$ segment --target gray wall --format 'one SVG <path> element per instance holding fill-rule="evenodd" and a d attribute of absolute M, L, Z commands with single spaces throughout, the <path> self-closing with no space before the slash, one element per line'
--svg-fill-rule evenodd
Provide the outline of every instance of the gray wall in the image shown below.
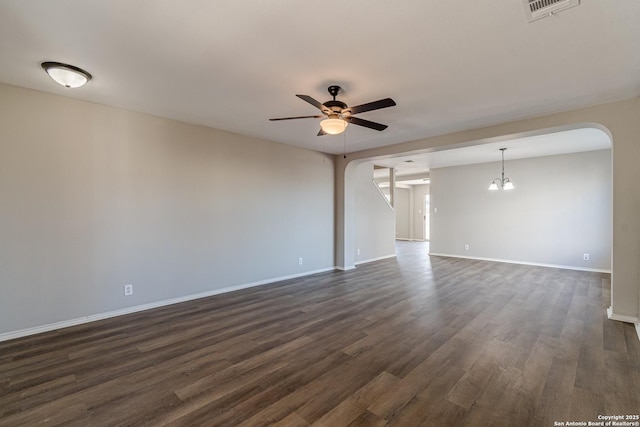
<path fill-rule="evenodd" d="M 358 166 L 354 174 L 356 218 L 355 229 L 355 243 L 356 249 L 355 260 L 356 264 L 383 258 L 395 256 L 395 218 L 394 211 L 389 205 L 384 196 L 373 180 L 373 164 L 367 163 Z"/>
<path fill-rule="evenodd" d="M 490 181 L 500 174 L 500 162 L 435 169 L 431 170 L 431 253 L 570 267 L 584 269 L 611 270 L 612 195 L 611 149 L 590 152 L 517 160 L 505 161 L 505 173 L 517 186 L 513 191 L 487 191 Z M 583 261 L 583 253 L 590 253 L 590 261 Z M 469 251 L 464 250 L 464 244 L 469 244 Z"/>
<path fill-rule="evenodd" d="M 407 240 L 423 240 L 424 236 L 424 222 L 423 218 L 424 212 L 424 196 L 429 193 L 429 185 L 412 185 L 399 183 L 395 189 L 395 197 L 394 209 L 396 216 L 396 238 Z M 389 195 L 390 191 L 389 187 L 383 187 L 384 194 Z"/>
<path fill-rule="evenodd" d="M 334 160 L 332 156 L 216 130 L 0 84 L 0 291 L 0 334 L 244 284 L 332 268 L 334 264 Z M 134 284 L 134 296 L 123 297 L 123 284 Z"/>
<path fill-rule="evenodd" d="M 424 216 L 430 213 L 425 211 L 424 205 L 425 195 L 430 194 L 429 186 L 427 183 L 422 185 L 412 185 L 414 203 L 413 204 L 413 213 L 412 217 L 414 226 L 412 239 L 417 240 L 423 240 L 425 235 L 424 230 L 425 223 Z"/>
<path fill-rule="evenodd" d="M 410 188 L 396 186 L 394 193 L 394 206 L 396 222 L 396 233 L 395 237 L 398 239 L 411 239 L 411 220 L 412 192 Z"/>

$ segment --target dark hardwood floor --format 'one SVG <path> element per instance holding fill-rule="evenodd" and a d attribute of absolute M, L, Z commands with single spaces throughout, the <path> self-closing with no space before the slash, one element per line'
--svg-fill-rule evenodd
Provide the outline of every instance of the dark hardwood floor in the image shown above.
<path fill-rule="evenodd" d="M 640 344 L 633 325 L 607 320 L 605 311 L 610 297 L 610 276 L 606 274 L 428 256 L 425 243 L 398 242 L 398 258 L 359 266 L 355 271 L 326 273 L 147 311 L 11 341 L 0 343 L 0 426 L 45 425 L 101 426 L 124 425 L 336 426 L 421 426 L 553 426 L 555 421 L 598 421 L 598 415 L 631 415 L 640 413 Z"/>

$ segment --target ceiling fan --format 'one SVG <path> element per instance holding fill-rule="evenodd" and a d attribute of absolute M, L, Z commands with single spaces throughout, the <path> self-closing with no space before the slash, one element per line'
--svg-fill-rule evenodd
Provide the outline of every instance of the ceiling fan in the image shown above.
<path fill-rule="evenodd" d="M 298 97 L 319 109 L 323 115 L 302 116 L 268 119 L 272 121 L 311 118 L 325 118 L 320 124 L 321 128 L 317 136 L 329 134 L 334 135 L 343 133 L 349 123 L 365 127 L 379 131 L 386 129 L 387 125 L 382 124 L 358 118 L 352 116 L 355 114 L 395 106 L 397 104 L 391 98 L 387 98 L 353 107 L 349 107 L 343 102 L 336 100 L 336 97 L 341 90 L 339 86 L 334 85 L 328 87 L 328 92 L 334 99 L 323 103 L 322 103 L 307 95 L 295 95 Z"/>

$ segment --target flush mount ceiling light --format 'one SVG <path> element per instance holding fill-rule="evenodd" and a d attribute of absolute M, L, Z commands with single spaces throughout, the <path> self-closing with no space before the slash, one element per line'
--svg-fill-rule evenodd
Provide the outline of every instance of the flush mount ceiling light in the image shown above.
<path fill-rule="evenodd" d="M 44 62 L 40 65 L 54 81 L 67 88 L 75 88 L 80 87 L 87 83 L 92 78 L 91 74 L 77 67 L 71 65 L 55 62 Z"/>
<path fill-rule="evenodd" d="M 513 184 L 508 177 L 505 177 L 504 170 L 504 152 L 508 148 L 501 148 L 500 150 L 502 153 L 502 171 L 501 178 L 495 178 L 490 185 L 488 189 L 492 191 L 496 191 L 500 189 L 505 190 L 510 190 L 514 188 Z"/>
<path fill-rule="evenodd" d="M 345 131 L 348 124 L 346 121 L 339 118 L 329 118 L 320 122 L 320 125 L 323 132 L 330 135 L 337 135 L 342 133 Z"/>

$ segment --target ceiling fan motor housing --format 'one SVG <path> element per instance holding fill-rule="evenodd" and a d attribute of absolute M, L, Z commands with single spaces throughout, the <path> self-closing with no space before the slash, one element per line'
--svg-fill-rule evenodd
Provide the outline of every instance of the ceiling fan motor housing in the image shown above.
<path fill-rule="evenodd" d="M 333 101 L 328 101 L 322 104 L 336 114 L 340 114 L 343 113 L 343 110 L 347 109 L 347 105 L 343 102 L 335 100 L 331 100 Z"/>
<path fill-rule="evenodd" d="M 347 108 L 347 104 L 343 102 L 335 100 L 337 96 L 341 90 L 341 86 L 333 85 L 327 88 L 329 93 L 334 99 L 323 103 L 322 105 L 328 108 L 334 114 L 329 114 L 330 117 L 342 117 L 343 111 Z"/>

